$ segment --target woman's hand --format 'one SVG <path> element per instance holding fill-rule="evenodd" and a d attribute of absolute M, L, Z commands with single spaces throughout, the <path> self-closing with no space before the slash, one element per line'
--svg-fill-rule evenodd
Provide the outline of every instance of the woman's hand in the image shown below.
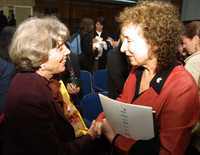
<path fill-rule="evenodd" d="M 111 144 L 113 139 L 116 135 L 116 133 L 112 127 L 106 119 L 103 119 L 102 124 L 102 132 L 107 138 L 110 142 Z"/>
<path fill-rule="evenodd" d="M 79 93 L 80 91 L 80 87 L 73 83 L 67 83 L 66 86 L 68 93 L 74 95 Z"/>
<path fill-rule="evenodd" d="M 89 129 L 88 132 L 90 136 L 91 134 L 91 137 L 95 139 L 96 138 L 101 136 L 102 132 L 102 122 L 96 121 L 94 120 L 92 123 L 92 124 Z"/>

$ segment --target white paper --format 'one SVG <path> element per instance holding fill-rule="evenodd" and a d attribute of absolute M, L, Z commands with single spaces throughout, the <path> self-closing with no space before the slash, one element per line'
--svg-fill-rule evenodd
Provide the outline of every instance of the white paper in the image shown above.
<path fill-rule="evenodd" d="M 105 96 L 101 94 L 99 94 L 100 99 L 106 118 L 114 129 L 118 133 L 127 137 L 132 138 L 136 140 L 147 140 L 154 137 L 153 115 L 152 108 L 153 107 L 129 104 L 120 102 L 121 101 L 114 100 Z"/>

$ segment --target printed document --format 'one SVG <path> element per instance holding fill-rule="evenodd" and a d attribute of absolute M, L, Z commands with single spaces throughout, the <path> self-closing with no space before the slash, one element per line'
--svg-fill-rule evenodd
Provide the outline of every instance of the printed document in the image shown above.
<path fill-rule="evenodd" d="M 135 139 L 136 140 L 146 140 L 150 139 L 154 137 L 154 129 L 153 116 L 152 107 L 146 106 L 136 105 L 125 103 L 119 102 L 121 101 L 114 100 L 105 96 L 101 94 L 99 94 L 99 96 L 103 109 L 106 118 L 113 128 L 114 128 L 116 132 L 124 136 Z"/>

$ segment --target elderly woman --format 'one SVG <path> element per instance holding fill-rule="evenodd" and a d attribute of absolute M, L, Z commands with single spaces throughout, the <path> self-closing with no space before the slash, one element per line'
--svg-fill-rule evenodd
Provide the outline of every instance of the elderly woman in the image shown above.
<path fill-rule="evenodd" d="M 83 136 L 75 140 L 74 130 L 72 126 L 64 116 L 61 102 L 57 102 L 55 96 L 53 96 L 50 85 L 51 83 L 51 79 L 57 74 L 65 70 L 66 57 L 70 52 L 64 43 L 69 35 L 69 32 L 65 25 L 55 18 L 51 17 L 40 18 L 34 17 L 23 22 L 17 29 L 11 44 L 10 51 L 10 56 L 16 67 L 19 72 L 17 73 L 12 81 L 7 97 L 5 115 L 6 122 L 5 123 L 5 132 L 4 134 L 5 138 L 2 155 L 58 155 L 68 154 L 72 155 L 87 154 L 91 154 L 94 143 L 93 143 L 97 135 L 97 128 L 93 125 L 89 130 L 88 135 Z"/>
<path fill-rule="evenodd" d="M 191 131 L 199 117 L 199 108 L 198 89 L 191 75 L 185 70 L 183 66 L 178 64 L 176 58 L 176 53 L 181 37 L 181 24 L 178 18 L 177 12 L 174 6 L 165 2 L 153 2 L 145 1 L 137 4 L 137 6 L 125 9 L 120 15 L 119 20 L 122 24 L 121 33 L 123 39 L 122 44 L 121 51 L 125 53 L 129 60 L 132 66 L 137 66 L 137 68 L 131 71 L 125 85 L 122 93 L 118 98 L 119 101 L 138 105 L 151 106 L 156 113 L 155 118 L 155 127 L 157 131 L 155 138 L 148 141 L 136 140 L 127 138 L 121 135 L 116 134 L 114 128 L 113 130 L 106 118 L 103 122 L 103 132 L 112 144 L 114 148 L 122 153 L 127 153 L 135 155 L 149 154 L 156 155 L 183 155 L 190 141 L 191 135 Z"/>

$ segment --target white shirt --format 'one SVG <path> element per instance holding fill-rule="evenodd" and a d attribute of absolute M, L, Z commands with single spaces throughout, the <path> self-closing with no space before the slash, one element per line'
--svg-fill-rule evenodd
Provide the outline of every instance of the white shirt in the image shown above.
<path fill-rule="evenodd" d="M 198 85 L 198 81 L 200 77 L 200 51 L 194 53 L 193 54 L 186 58 L 184 62 L 185 62 L 185 66 L 186 70 L 190 72 L 195 80 L 195 81 Z M 199 85 L 198 87 L 200 87 Z"/>
<path fill-rule="evenodd" d="M 100 38 L 102 32 L 96 31 L 96 32 Z"/>

